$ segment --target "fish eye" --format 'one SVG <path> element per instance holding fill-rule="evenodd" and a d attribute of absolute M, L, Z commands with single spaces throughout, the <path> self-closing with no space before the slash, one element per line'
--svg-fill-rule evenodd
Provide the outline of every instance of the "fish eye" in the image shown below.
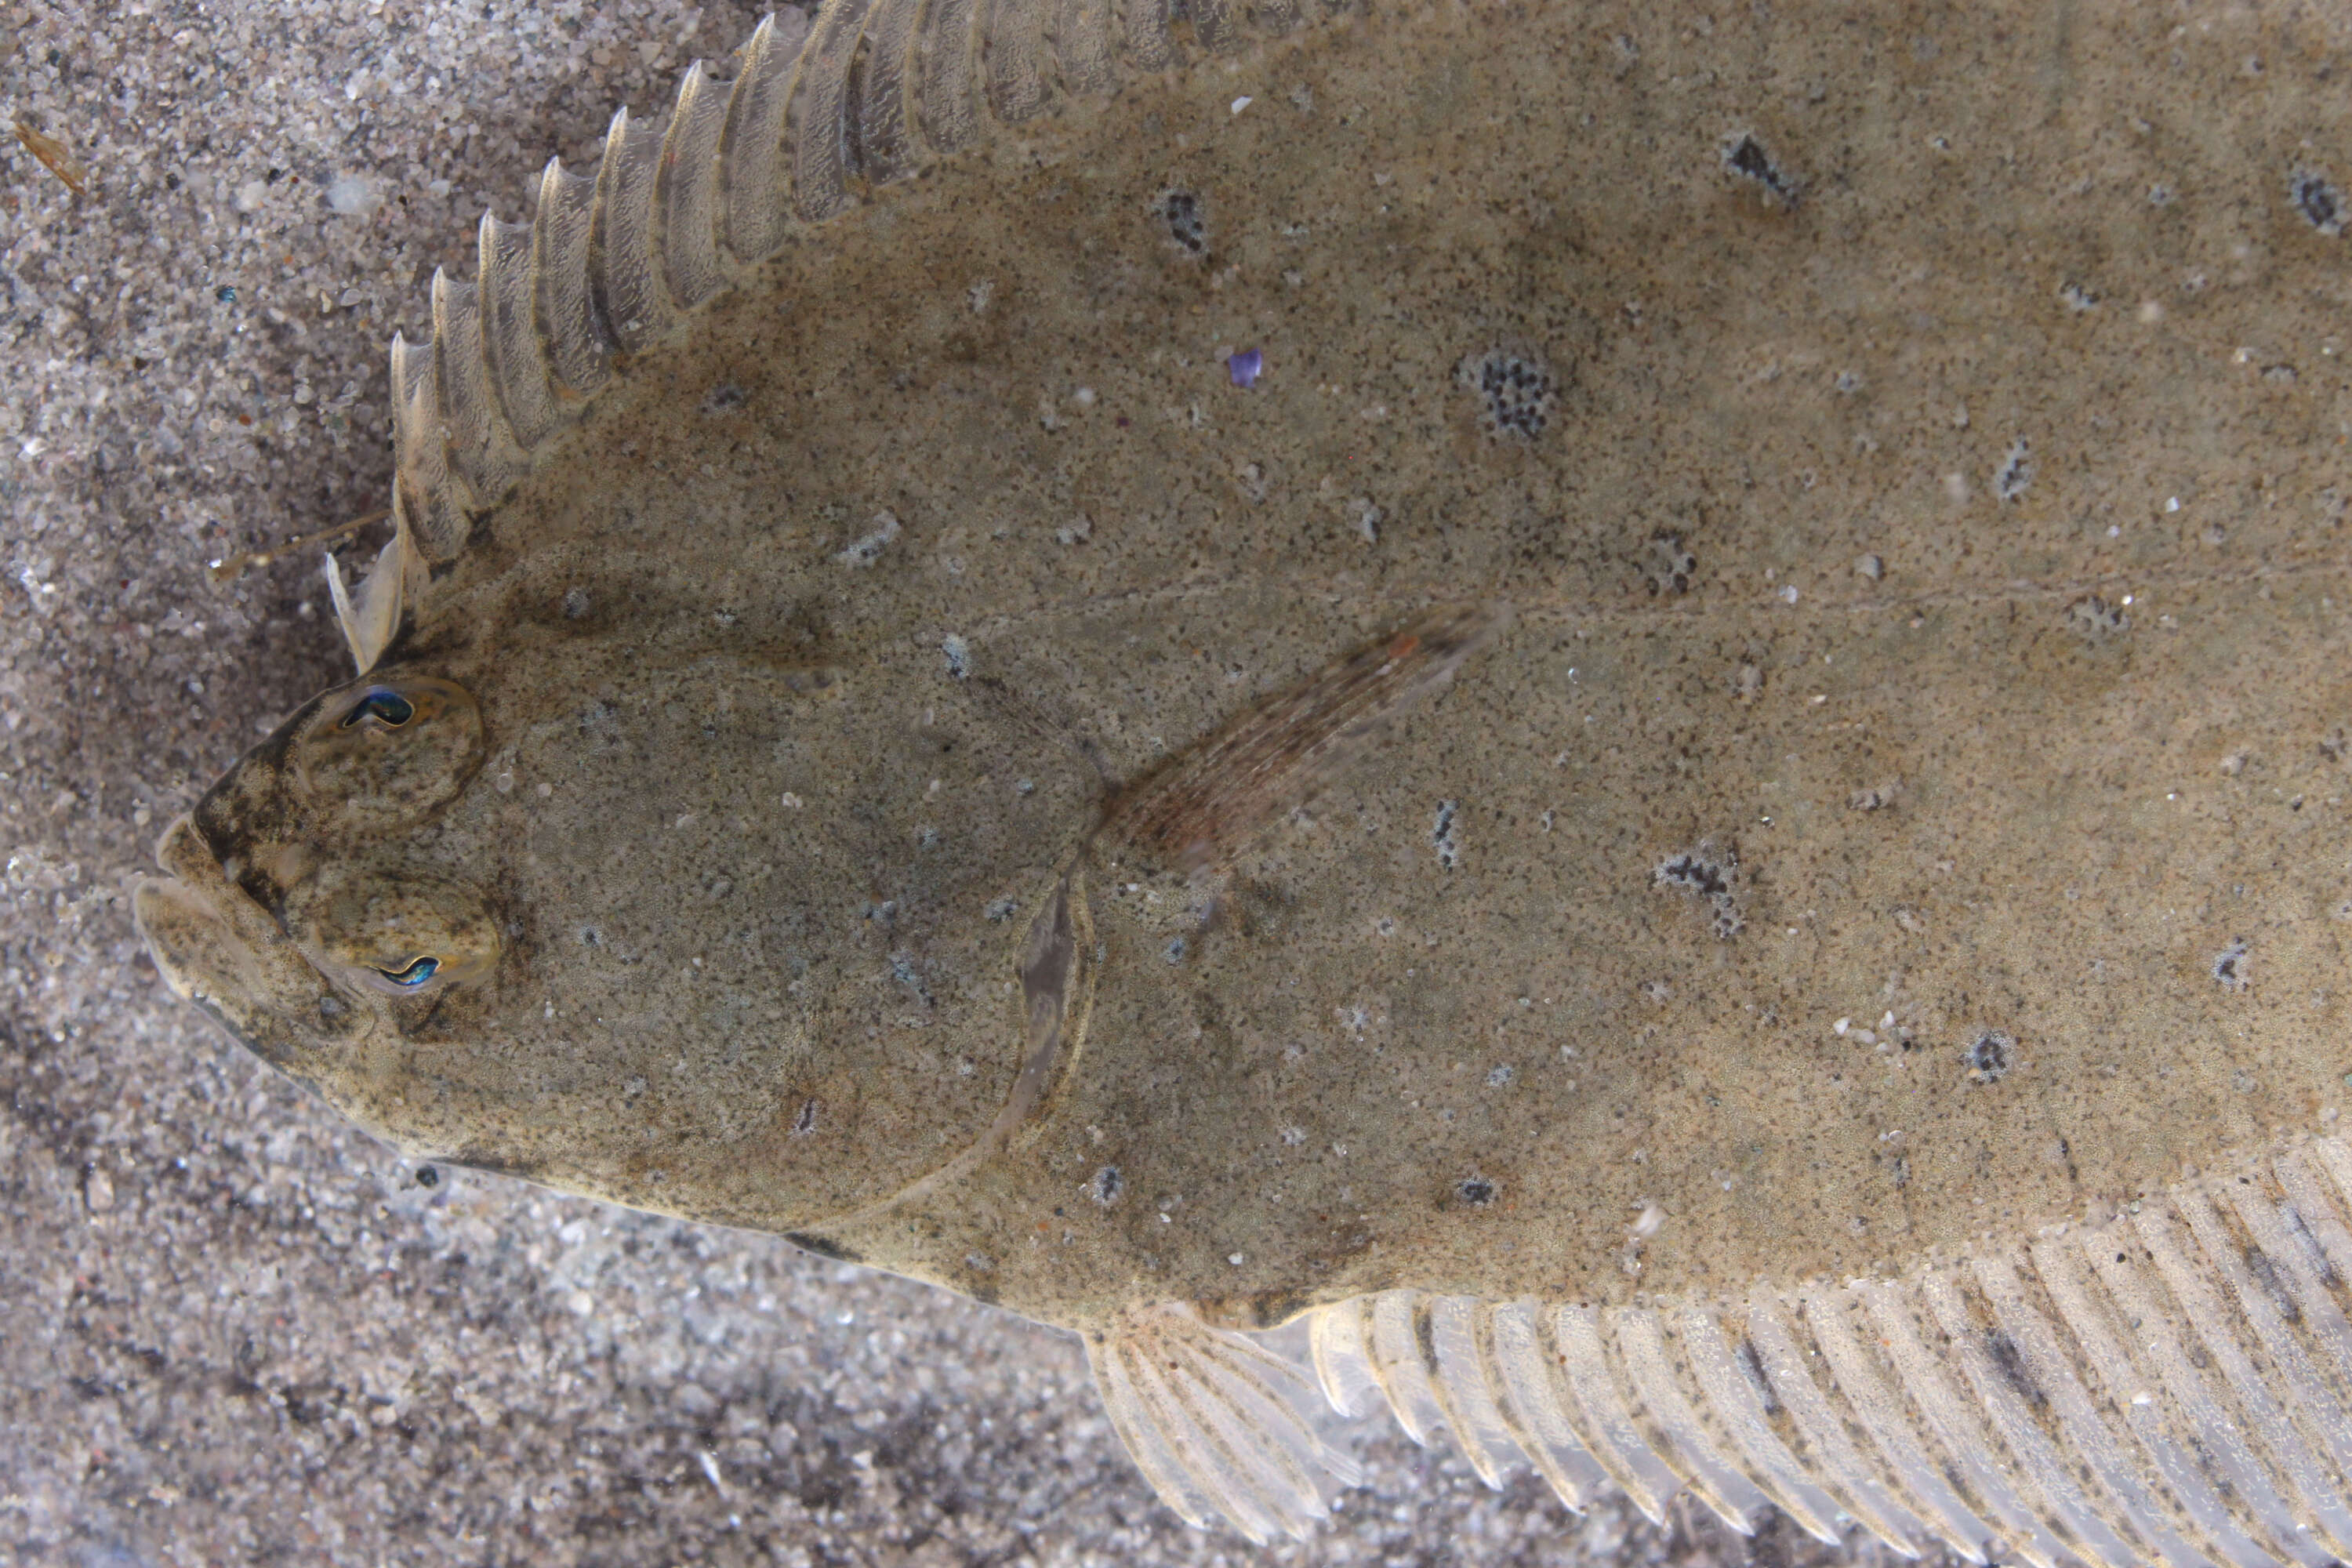
<path fill-rule="evenodd" d="M 285 911 L 286 930 L 315 966 L 370 992 L 398 996 L 430 994 L 485 981 L 495 972 L 501 949 L 497 928 L 478 890 L 448 879 L 398 868 L 333 864 L 289 892 Z"/>
<path fill-rule="evenodd" d="M 378 970 L 386 981 L 405 990 L 419 989 L 431 980 L 440 967 L 440 961 L 429 955 L 418 957 L 404 968 L 396 971 Z"/>
<path fill-rule="evenodd" d="M 481 714 L 472 696 L 452 681 L 422 676 L 361 682 L 322 699 L 293 746 L 295 771 L 310 801 L 331 815 L 371 829 L 413 824 L 455 799 L 478 768 L 486 752 Z"/>
<path fill-rule="evenodd" d="M 371 689 L 341 719 L 339 728 L 349 729 L 364 719 L 374 719 L 392 728 L 405 726 L 415 715 L 415 704 L 396 691 L 383 688 Z"/>

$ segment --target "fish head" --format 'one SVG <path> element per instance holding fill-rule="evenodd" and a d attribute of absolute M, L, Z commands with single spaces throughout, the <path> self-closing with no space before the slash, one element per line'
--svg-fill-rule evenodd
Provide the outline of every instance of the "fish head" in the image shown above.
<path fill-rule="evenodd" d="M 429 1015 L 441 1023 L 481 1003 L 499 967 L 501 943 L 488 888 L 421 861 L 416 844 L 478 777 L 485 752 L 480 707 L 462 686 L 426 675 L 365 678 L 315 697 L 238 761 L 162 837 L 157 858 L 170 875 L 142 882 L 133 895 L 138 925 L 164 981 L 257 1055 L 305 1082 L 345 1075 L 371 1046 L 395 1040 Z"/>
<path fill-rule="evenodd" d="M 820 668 L 722 654 L 607 659 L 586 641 L 527 661 L 420 656 L 319 696 L 236 763 L 163 837 L 160 877 L 134 893 L 141 930 L 164 979 L 243 1044 L 394 1148 L 663 1212 L 792 1232 L 886 1200 L 973 1146 L 1043 1087 L 1028 1067 L 1068 1003 L 1066 934 L 1041 964 L 1034 925 L 1053 919 L 1066 840 L 1090 820 L 1097 784 L 1076 762 L 1028 756 L 1026 739 L 958 682 L 910 700 L 913 673 L 846 658 Z"/>

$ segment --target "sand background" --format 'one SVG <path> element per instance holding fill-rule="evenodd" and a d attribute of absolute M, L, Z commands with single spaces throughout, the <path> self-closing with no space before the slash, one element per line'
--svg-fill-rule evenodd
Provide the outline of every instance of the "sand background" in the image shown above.
<path fill-rule="evenodd" d="M 1054 1563 L 1790 1561 L 1822 1555 L 1779 1521 L 1752 1549 L 1685 1510 L 1661 1531 L 1616 1503 L 1578 1521 L 1528 1476 L 1490 1495 L 1448 1449 L 1426 1455 L 1379 1424 L 1355 1438 L 1376 1479 L 1318 1542 L 1269 1553 L 1188 1530 L 1152 1500 L 1104 1421 L 1076 1342 L 1018 1320 L 751 1236 L 659 1221 L 490 1177 L 404 1163 L 216 1037 L 162 991 L 132 933 L 125 892 L 161 826 L 279 714 L 344 670 L 312 553 L 213 584 L 204 563 L 373 510 L 388 493 L 385 343 L 395 327 L 419 333 L 434 266 L 471 270 L 472 221 L 487 206 L 514 219 L 546 154 L 588 161 L 614 105 L 656 110 L 687 61 L 731 49 L 757 17 L 747 5 L 634 0 L 369 4 L 362 0 L 0 5 L 0 117 L 59 139 L 85 171 L 79 193 L 10 140 L 0 199 L 0 1561 L 28 1563 Z"/>

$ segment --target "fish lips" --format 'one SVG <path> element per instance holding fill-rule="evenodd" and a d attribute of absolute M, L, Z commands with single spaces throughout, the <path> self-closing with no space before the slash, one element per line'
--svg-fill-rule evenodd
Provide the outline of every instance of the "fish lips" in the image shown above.
<path fill-rule="evenodd" d="M 167 987 L 193 1004 L 254 1055 L 302 1081 L 313 1082 L 321 1051 L 355 1042 L 368 1028 L 371 1011 L 331 981 L 296 948 L 273 917 L 231 879 L 185 815 L 165 829 L 156 857 L 170 875 L 140 879 L 131 892 L 137 930 Z"/>

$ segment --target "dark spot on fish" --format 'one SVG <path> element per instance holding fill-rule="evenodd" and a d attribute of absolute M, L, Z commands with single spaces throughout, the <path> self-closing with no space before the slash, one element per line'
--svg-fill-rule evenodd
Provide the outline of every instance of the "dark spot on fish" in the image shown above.
<path fill-rule="evenodd" d="M 2290 201 L 2297 212 L 2320 234 L 2331 237 L 2341 236 L 2347 210 L 2344 198 L 2336 187 L 2315 171 L 2298 170 L 2291 176 L 2289 187 Z"/>
<path fill-rule="evenodd" d="M 2302 1240 L 2306 1259 L 2315 1265 L 2315 1276 L 2323 1286 L 2332 1290 L 2340 1283 L 2339 1277 L 2297 1208 L 2291 1205 L 2281 1205 L 2281 1217 Z"/>
<path fill-rule="evenodd" d="M 1985 1345 L 1994 1363 L 2015 1392 L 2032 1405 L 2042 1405 L 2047 1404 L 2047 1397 L 2032 1377 L 2025 1364 L 2021 1350 L 2009 1334 L 2000 1330 L 1991 1330 L 1985 1332 Z"/>
<path fill-rule="evenodd" d="M 1964 1053 L 1969 1076 L 1972 1081 L 1982 1084 L 1997 1083 L 2010 1070 L 2013 1061 L 2015 1043 L 2011 1037 L 2002 1031 L 1988 1030 L 1978 1035 Z"/>
<path fill-rule="evenodd" d="M 1662 533 L 1651 537 L 1643 562 L 1644 577 L 1651 596 L 1676 596 L 1688 592 L 1695 579 L 1696 557 L 1678 534 Z"/>
<path fill-rule="evenodd" d="M 1201 200 L 1193 192 L 1172 188 L 1162 195 L 1160 205 L 1160 215 L 1171 240 L 1189 255 L 1201 256 L 1206 254 L 1205 218 Z"/>
<path fill-rule="evenodd" d="M 1752 132 L 1738 132 L 1727 139 L 1720 150 L 1721 165 L 1727 174 L 1755 183 L 1789 207 L 1796 205 L 1800 189 L 1795 181 L 1785 174 Z"/>
<path fill-rule="evenodd" d="M 1670 858 L 1653 868 L 1653 885 L 1662 889 L 1677 889 L 1706 903 L 1710 910 L 1712 928 L 1718 938 L 1727 940 L 1744 929 L 1744 920 L 1731 888 L 1738 870 L 1736 855 L 1716 853 L 1705 843 L 1694 850 Z"/>
<path fill-rule="evenodd" d="M 745 402 L 747 395 L 742 387 L 731 383 L 724 383 L 714 388 L 703 400 L 701 411 L 707 415 L 733 408 Z"/>
<path fill-rule="evenodd" d="M 795 1114 L 791 1129 L 792 1136 L 808 1136 L 817 1130 L 819 1103 L 814 1097 L 804 1100 Z"/>
<path fill-rule="evenodd" d="M 2277 1264 L 2256 1247 L 2250 1246 L 2243 1251 L 2243 1260 L 2248 1271 L 2271 1297 L 2288 1323 L 2299 1325 L 2302 1320 L 2301 1310 Z"/>
<path fill-rule="evenodd" d="M 787 1232 L 784 1239 L 802 1249 L 832 1260 L 855 1264 L 863 1262 L 862 1255 L 845 1245 L 809 1232 Z"/>
<path fill-rule="evenodd" d="M 1738 1343 L 1735 1352 L 1738 1366 L 1760 1397 L 1764 1410 L 1768 1415 L 1779 1414 L 1780 1403 L 1769 1377 L 1751 1340 L 1744 1337 Z"/>
<path fill-rule="evenodd" d="M 1484 1207 L 1492 1205 L 1497 1196 L 1497 1187 L 1494 1182 L 1480 1176 L 1473 1176 L 1457 1183 L 1456 1193 L 1463 1203 L 1475 1207 Z"/>
<path fill-rule="evenodd" d="M 2095 644 L 2129 629 L 2130 619 L 2119 607 L 2112 605 L 2101 596 L 2090 595 L 2071 604 L 2065 613 L 2066 623 L 2071 629 Z"/>
<path fill-rule="evenodd" d="M 1097 1171 L 1087 1184 L 1088 1194 L 1097 1205 L 1108 1207 L 1115 1204 L 1124 1192 L 1125 1182 L 1117 1165 L 1106 1165 Z"/>
<path fill-rule="evenodd" d="M 2249 984 L 2245 970 L 2249 949 L 2247 940 L 2240 936 L 2212 960 L 2211 972 L 2216 981 L 2227 990 L 2233 992 L 2243 992 Z"/>
<path fill-rule="evenodd" d="M 1557 384 L 1551 368 L 1539 355 L 1498 347 L 1465 361 L 1459 374 L 1462 382 L 1483 396 L 1486 405 L 1485 423 L 1490 436 L 1530 441 L 1543 433 L 1553 409 Z"/>
<path fill-rule="evenodd" d="M 2033 472 L 2030 443 L 2021 436 L 2012 443 L 1994 478 L 1994 488 L 1999 500 L 2004 503 L 2019 502 L 2032 482 Z"/>
<path fill-rule="evenodd" d="M 1459 847 L 1454 836 L 1454 826 L 1458 814 L 1458 801 L 1449 799 L 1440 801 L 1433 821 L 1431 837 L 1440 865 L 1448 871 L 1455 868 L 1459 862 Z"/>
<path fill-rule="evenodd" d="M 1274 1290 L 1261 1293 L 1251 1299 L 1248 1307 L 1248 1319 L 1257 1330 L 1271 1330 L 1278 1327 L 1314 1303 L 1305 1292 L 1294 1290 Z"/>

